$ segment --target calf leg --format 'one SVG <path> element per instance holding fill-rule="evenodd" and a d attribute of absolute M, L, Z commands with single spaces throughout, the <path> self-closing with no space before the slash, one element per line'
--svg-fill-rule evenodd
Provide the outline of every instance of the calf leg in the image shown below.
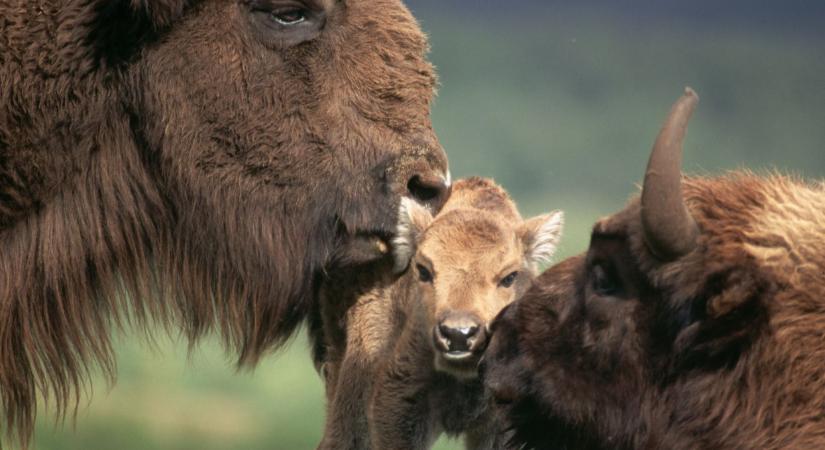
<path fill-rule="evenodd" d="M 370 444 L 370 439 L 367 412 L 379 361 L 385 357 L 385 348 L 395 327 L 391 313 L 390 297 L 379 289 L 374 292 L 361 295 L 356 303 L 347 312 L 346 333 L 336 337 L 331 346 L 330 359 L 338 362 L 330 365 L 328 374 L 326 423 L 324 436 L 318 449 L 331 449 L 352 450 L 378 448 Z M 340 344 L 346 338 L 346 345 Z"/>
<path fill-rule="evenodd" d="M 432 359 L 422 355 L 421 348 L 429 348 L 429 342 L 409 345 L 404 345 L 404 337 L 391 358 L 383 368 L 374 386 L 369 415 L 371 436 L 376 449 L 425 449 L 432 445 L 434 438 L 434 421 L 431 415 L 428 395 Z"/>
<path fill-rule="evenodd" d="M 366 450 L 373 448 L 370 444 L 366 410 L 367 411 L 374 372 L 369 362 L 353 357 L 347 357 L 342 362 L 337 371 L 337 378 L 333 392 L 328 397 L 324 435 L 317 449 L 332 450 Z"/>

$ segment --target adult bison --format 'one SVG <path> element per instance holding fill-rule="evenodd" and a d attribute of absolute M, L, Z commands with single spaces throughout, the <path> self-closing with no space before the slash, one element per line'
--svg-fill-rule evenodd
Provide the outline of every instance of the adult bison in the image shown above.
<path fill-rule="evenodd" d="M 114 369 L 108 329 L 129 322 L 175 324 L 192 340 L 216 328 L 242 364 L 252 364 L 290 335 L 313 306 L 313 288 L 319 272 L 335 271 L 330 262 L 361 239 L 392 239 L 401 196 L 411 196 L 435 209 L 444 199 L 449 182 L 446 159 L 434 135 L 428 114 L 436 77 L 425 57 L 428 43 L 406 8 L 397 0 L 0 0 L 0 395 L 6 431 L 25 440 L 31 433 L 37 393 L 55 399 L 59 413 L 71 407 L 91 365 L 100 364 L 110 375 Z"/>
<path fill-rule="evenodd" d="M 622 211 L 595 224 L 588 253 L 564 261 L 543 274 L 531 290 L 497 317 L 487 359 L 487 382 L 521 443 L 530 448 L 746 449 L 825 448 L 825 186 L 778 175 L 760 177 L 744 171 L 715 178 L 680 178 L 681 146 L 688 119 L 698 98 L 689 89 L 673 108 L 652 151 L 640 199 L 635 199 Z"/>

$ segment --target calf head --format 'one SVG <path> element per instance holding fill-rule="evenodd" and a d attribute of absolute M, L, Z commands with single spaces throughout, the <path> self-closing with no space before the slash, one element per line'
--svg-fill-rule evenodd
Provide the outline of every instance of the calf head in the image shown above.
<path fill-rule="evenodd" d="M 535 274 L 538 265 L 552 256 L 561 232 L 563 214 L 558 211 L 523 221 L 516 210 L 514 204 L 503 190 L 489 181 L 475 178 L 456 183 L 451 197 L 440 214 L 433 218 L 429 211 L 412 202 L 403 202 L 398 237 L 395 242 L 399 270 L 410 266 L 406 276 L 416 279 L 411 284 L 410 306 L 431 337 L 436 369 L 461 378 L 471 378 L 477 376 L 477 363 L 487 344 L 488 326 L 498 312 L 525 291 Z"/>
<path fill-rule="evenodd" d="M 806 406 L 821 413 L 823 368 L 811 358 L 824 352 L 817 328 L 825 316 L 821 300 L 825 263 L 817 250 L 825 229 L 821 211 L 825 201 L 822 188 L 799 183 L 784 177 L 760 178 L 746 172 L 713 179 L 685 179 L 680 177 L 681 143 L 697 97 L 689 89 L 675 105 L 653 148 L 641 195 L 620 212 L 595 224 L 588 251 L 546 270 L 525 296 L 504 310 L 492 325 L 493 337 L 485 361 L 485 380 L 521 443 L 530 448 L 564 447 L 645 448 L 758 448 L 777 438 L 779 425 L 793 417 L 801 431 Z M 782 403 L 802 389 L 805 400 Z"/>

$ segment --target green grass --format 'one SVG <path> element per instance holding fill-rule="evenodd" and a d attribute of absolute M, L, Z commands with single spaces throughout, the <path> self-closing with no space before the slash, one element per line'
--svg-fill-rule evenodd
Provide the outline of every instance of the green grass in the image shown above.
<path fill-rule="evenodd" d="M 91 403 L 80 411 L 74 429 L 54 430 L 46 420 L 38 423 L 36 449 L 267 449 L 278 448 L 289 449 L 312 448 L 317 443 L 323 420 L 323 394 L 320 382 L 312 367 L 304 339 L 298 339 L 289 348 L 266 360 L 253 372 L 237 373 L 218 345 L 212 341 L 205 342 L 190 356 L 185 345 L 163 339 L 156 350 L 133 337 L 118 345 L 119 380 L 111 391 L 105 390 L 105 380 L 95 379 L 95 393 Z"/>
<path fill-rule="evenodd" d="M 105 380 L 99 377 L 93 381 L 95 388 L 90 402 L 83 405 L 73 426 L 70 420 L 62 426 L 53 424 L 42 414 L 38 421 L 34 450 L 129 450 L 136 449 L 201 450 L 311 449 L 318 445 L 323 425 L 323 393 L 320 381 L 312 366 L 305 340 L 301 335 L 285 350 L 266 360 L 253 372 L 237 373 L 214 341 L 206 340 L 193 355 L 188 355 L 186 346 L 164 338 L 155 349 L 136 336 L 131 336 L 118 344 L 119 379 L 113 388 L 106 389 Z M 458 443 L 443 439 L 435 448 L 441 450 L 459 448 Z"/>

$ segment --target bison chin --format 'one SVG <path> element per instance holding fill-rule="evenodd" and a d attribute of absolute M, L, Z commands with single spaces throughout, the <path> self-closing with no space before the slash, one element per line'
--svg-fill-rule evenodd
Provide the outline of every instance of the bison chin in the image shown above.
<path fill-rule="evenodd" d="M 450 375 L 461 380 L 472 380 L 478 378 L 478 367 L 480 359 L 480 355 L 469 352 L 446 352 L 436 351 L 434 358 L 434 366 L 436 370 Z"/>

